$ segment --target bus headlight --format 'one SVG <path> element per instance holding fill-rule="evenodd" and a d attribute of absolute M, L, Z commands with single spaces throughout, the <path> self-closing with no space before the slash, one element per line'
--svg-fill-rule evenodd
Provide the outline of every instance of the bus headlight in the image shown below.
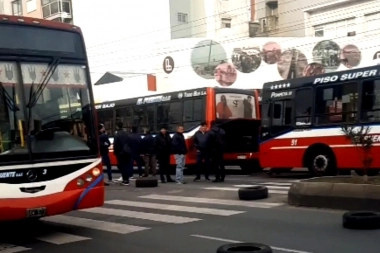
<path fill-rule="evenodd" d="M 78 178 L 77 181 L 77 185 L 80 187 L 82 187 L 84 184 L 85 183 L 83 179 L 82 178 Z"/>
<path fill-rule="evenodd" d="M 92 171 L 92 175 L 95 177 L 99 176 L 100 174 L 100 170 L 98 168 L 94 168 Z"/>
<path fill-rule="evenodd" d="M 85 179 L 87 182 L 91 182 L 93 179 L 92 175 L 88 174 L 87 174 L 85 178 Z"/>

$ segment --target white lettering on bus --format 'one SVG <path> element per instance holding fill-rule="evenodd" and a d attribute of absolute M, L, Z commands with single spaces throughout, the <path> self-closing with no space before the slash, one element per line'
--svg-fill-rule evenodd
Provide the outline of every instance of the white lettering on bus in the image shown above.
<path fill-rule="evenodd" d="M 314 84 L 321 84 L 338 81 L 344 81 L 356 79 L 361 78 L 366 78 L 375 76 L 378 74 L 378 70 L 376 69 L 373 70 L 361 71 L 345 74 L 340 75 L 342 76 L 335 75 L 317 78 L 314 80 Z"/>
<path fill-rule="evenodd" d="M 184 91 L 183 96 L 188 98 L 190 97 L 194 97 L 206 95 L 206 91 L 195 91 L 193 92 L 185 92 Z"/>
<path fill-rule="evenodd" d="M 161 95 L 159 96 L 150 97 L 144 98 L 140 98 L 138 99 L 136 104 L 139 105 L 149 103 L 153 103 L 167 101 L 171 100 L 171 96 L 165 96 Z"/>
<path fill-rule="evenodd" d="M 4 172 L 0 173 L 0 178 L 9 178 L 22 177 L 23 175 L 23 173 L 17 173 L 14 171 L 12 172 Z"/>
<path fill-rule="evenodd" d="M 271 98 L 275 98 L 288 96 L 292 95 L 292 91 L 289 91 L 285 92 L 278 92 L 280 93 L 272 92 L 271 94 Z"/>
<path fill-rule="evenodd" d="M 97 105 L 96 104 L 95 109 L 102 109 L 111 108 L 115 107 L 115 103 L 108 103 L 110 104 L 105 104 Z M 78 112 L 78 109 L 77 110 Z M 80 112 L 80 109 L 79 110 Z"/>

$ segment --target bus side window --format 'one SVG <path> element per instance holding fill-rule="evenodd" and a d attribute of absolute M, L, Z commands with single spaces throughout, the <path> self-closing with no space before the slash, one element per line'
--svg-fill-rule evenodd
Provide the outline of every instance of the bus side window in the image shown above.
<path fill-rule="evenodd" d="M 198 98 L 198 99 L 185 100 L 183 103 L 183 122 L 185 130 L 186 131 L 190 129 L 199 125 L 202 119 L 203 114 L 202 98 Z"/>
<path fill-rule="evenodd" d="M 313 90 L 309 88 L 305 89 L 303 89 L 297 90 L 295 98 L 295 105 L 296 103 L 295 110 L 296 110 L 295 114 L 295 118 L 296 126 L 309 125 L 311 124 L 311 112 L 313 100 Z"/>
<path fill-rule="evenodd" d="M 367 81 L 363 82 L 362 87 L 361 112 L 362 110 L 361 116 L 361 120 L 367 122 L 371 122 L 380 121 L 380 80 L 370 80 L 372 81 Z"/>
<path fill-rule="evenodd" d="M 273 103 L 273 110 L 272 125 L 275 126 L 287 126 L 292 124 L 292 101 L 290 100 L 285 100 L 281 101 L 277 101 Z"/>
<path fill-rule="evenodd" d="M 131 128 L 132 124 L 133 124 L 132 113 L 132 108 L 130 107 L 123 107 L 125 108 L 120 108 L 116 109 L 116 122 L 120 122 L 119 121 L 123 122 L 123 125 L 125 129 Z"/>

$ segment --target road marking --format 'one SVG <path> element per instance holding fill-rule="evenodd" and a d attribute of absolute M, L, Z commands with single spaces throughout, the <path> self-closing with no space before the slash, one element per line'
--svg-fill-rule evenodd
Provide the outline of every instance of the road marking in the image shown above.
<path fill-rule="evenodd" d="M 236 206 L 250 207 L 257 208 L 271 208 L 284 205 L 283 203 L 273 203 L 254 201 L 256 202 L 249 202 L 233 200 L 214 199 L 204 198 L 190 197 L 180 196 L 166 195 L 162 195 L 150 194 L 152 195 L 141 196 L 138 198 L 149 199 L 159 200 L 174 201 L 183 202 L 198 203 L 213 204 L 217 205 Z"/>
<path fill-rule="evenodd" d="M 194 235 L 190 235 L 190 236 L 198 238 L 207 239 L 212 240 L 225 242 L 230 243 L 244 243 L 240 241 L 231 240 L 222 238 L 213 237 L 201 235 L 192 234 Z M 278 247 L 270 246 L 273 250 L 275 250 L 292 253 L 313 253 L 311 252 L 303 251 L 292 249 L 282 248 Z"/>
<path fill-rule="evenodd" d="M 109 204 L 115 205 L 130 206 L 135 207 L 148 208 L 160 210 L 175 211 L 186 212 L 204 214 L 214 215 L 225 216 L 229 216 L 244 213 L 246 212 L 244 211 L 226 210 L 222 209 L 206 208 L 194 207 L 188 206 L 170 205 L 154 203 L 138 202 L 134 201 L 112 200 L 111 201 L 107 201 L 104 203 Z"/>
<path fill-rule="evenodd" d="M 0 244 L 0 252 L 3 253 L 14 253 L 28 251 L 32 249 L 20 246 L 9 244 Z"/>
<path fill-rule="evenodd" d="M 69 234 L 57 232 L 49 232 L 48 234 L 41 236 L 37 237 L 36 239 L 40 241 L 46 242 L 54 244 L 59 245 L 76 242 L 87 240 L 91 240 L 91 238 L 85 237 Z"/>
<path fill-rule="evenodd" d="M 293 183 L 276 182 L 275 182 L 267 182 L 263 183 L 259 183 L 262 185 L 268 185 L 283 186 L 292 186 Z"/>
<path fill-rule="evenodd" d="M 159 214 L 152 213 L 140 212 L 125 210 L 108 208 L 104 208 L 98 207 L 100 208 L 93 208 L 81 210 L 81 212 L 95 213 L 98 214 L 111 215 L 115 216 L 133 218 L 161 222 L 168 223 L 181 224 L 193 222 L 198 221 L 202 220 L 201 219 L 178 216 Z"/>
<path fill-rule="evenodd" d="M 287 186 L 289 187 L 283 186 L 264 186 L 268 188 L 268 189 L 279 190 L 287 190 L 291 187 Z M 234 187 L 243 188 L 253 187 L 262 186 L 260 185 L 246 185 L 242 184 L 244 185 L 234 185 Z"/>
<path fill-rule="evenodd" d="M 205 188 L 201 188 L 207 190 L 211 190 L 228 191 L 236 191 L 236 193 L 239 189 L 240 188 L 228 187 L 203 187 Z M 268 188 L 268 192 L 272 194 L 282 194 L 286 195 L 288 194 L 288 190 L 283 191 L 275 190 L 269 190 Z"/>
<path fill-rule="evenodd" d="M 57 215 L 59 216 L 54 216 L 45 218 L 42 220 L 46 221 L 61 224 L 70 225 L 98 230 L 122 234 L 127 234 L 131 233 L 151 229 L 149 228 L 117 223 L 101 221 L 83 218 L 61 215 Z"/>

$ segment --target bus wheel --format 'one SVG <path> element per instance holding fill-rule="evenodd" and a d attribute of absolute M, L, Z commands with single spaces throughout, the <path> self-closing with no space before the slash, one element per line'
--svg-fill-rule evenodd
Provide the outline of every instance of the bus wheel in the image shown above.
<path fill-rule="evenodd" d="M 338 171 L 335 164 L 335 157 L 332 151 L 326 150 L 321 150 L 318 152 L 313 152 L 309 157 L 309 161 L 308 169 L 312 176 L 320 177 L 323 176 L 333 176 L 337 175 Z"/>
<path fill-rule="evenodd" d="M 258 161 L 254 161 L 254 162 L 245 163 L 241 163 L 240 166 L 240 167 L 244 173 L 250 173 L 259 172 L 263 171 L 263 169 L 260 165 Z"/>
<path fill-rule="evenodd" d="M 367 175 L 370 176 L 377 176 L 379 174 L 380 170 L 376 169 L 371 169 L 367 171 Z M 360 176 L 364 176 L 364 171 L 362 170 L 355 170 L 355 173 Z"/>

